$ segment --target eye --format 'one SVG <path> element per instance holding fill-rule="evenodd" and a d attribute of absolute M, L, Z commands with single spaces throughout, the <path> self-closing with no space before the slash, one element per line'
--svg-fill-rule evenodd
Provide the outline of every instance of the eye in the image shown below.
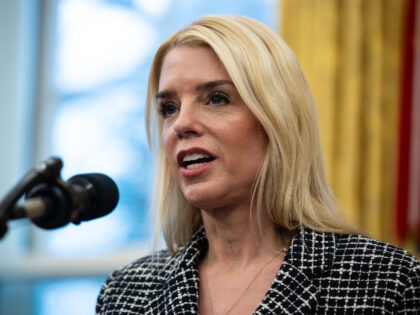
<path fill-rule="evenodd" d="M 230 101 L 229 96 L 222 92 L 218 91 L 219 92 L 214 92 L 209 95 L 208 98 L 208 102 L 209 104 L 218 105 L 225 105 L 230 103 Z"/>
<path fill-rule="evenodd" d="M 164 103 L 159 105 L 159 112 L 161 113 L 162 117 L 166 118 L 167 117 L 172 115 L 175 114 L 178 109 L 174 104 L 170 103 Z"/>

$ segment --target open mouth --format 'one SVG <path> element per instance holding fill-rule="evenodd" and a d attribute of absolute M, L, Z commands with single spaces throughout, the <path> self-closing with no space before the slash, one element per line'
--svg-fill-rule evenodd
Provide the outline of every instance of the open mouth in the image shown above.
<path fill-rule="evenodd" d="M 182 166 L 188 169 L 192 169 L 200 167 L 209 162 L 215 159 L 214 158 L 208 155 L 207 155 L 199 153 L 193 153 L 195 154 L 191 154 L 184 156 Z"/>
<path fill-rule="evenodd" d="M 182 167 L 186 168 L 187 169 L 193 169 L 198 168 L 214 160 L 216 158 L 207 153 L 201 152 L 188 153 L 184 152 L 186 153 L 181 153 L 178 157 L 178 164 Z"/>

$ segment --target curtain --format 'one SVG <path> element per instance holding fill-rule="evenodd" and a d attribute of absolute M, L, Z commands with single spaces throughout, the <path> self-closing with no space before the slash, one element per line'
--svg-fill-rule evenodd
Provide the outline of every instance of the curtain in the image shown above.
<path fill-rule="evenodd" d="M 402 110 L 402 83 L 404 78 L 405 34 L 409 34 L 407 21 L 416 1 L 411 0 L 282 0 L 280 10 L 280 33 L 298 57 L 314 97 L 319 117 L 321 138 L 328 178 L 334 192 L 338 199 L 344 216 L 352 223 L 363 227 L 369 235 L 375 238 L 402 246 L 406 236 L 399 232 L 397 226 L 400 199 L 408 196 L 401 196 L 398 187 L 404 179 L 400 179 L 401 151 L 400 142 Z M 401 220 L 408 220 L 408 215 Z"/>

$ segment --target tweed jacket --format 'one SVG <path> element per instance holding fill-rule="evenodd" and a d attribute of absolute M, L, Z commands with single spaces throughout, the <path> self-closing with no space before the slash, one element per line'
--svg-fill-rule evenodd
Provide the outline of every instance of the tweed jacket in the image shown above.
<path fill-rule="evenodd" d="M 253 314 L 420 314 L 420 261 L 407 252 L 391 245 L 360 236 L 316 232 L 303 227 L 294 237 L 282 265 L 264 298 Z M 200 255 L 208 246 L 204 228 L 200 228 L 191 239 L 172 256 L 164 251 L 140 259 L 112 274 L 105 283 L 98 298 L 96 312 L 101 315 L 130 314 L 198 314 L 199 284 L 198 266 Z"/>

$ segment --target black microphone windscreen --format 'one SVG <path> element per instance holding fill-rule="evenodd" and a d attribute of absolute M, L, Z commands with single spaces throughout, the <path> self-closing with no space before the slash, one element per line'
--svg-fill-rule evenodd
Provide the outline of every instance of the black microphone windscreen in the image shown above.
<path fill-rule="evenodd" d="M 119 198 L 119 193 L 118 188 L 114 181 L 109 176 L 98 173 L 90 173 L 86 174 L 82 174 L 71 177 L 68 181 L 71 184 L 81 185 L 88 192 L 91 205 L 80 214 L 76 221 L 85 221 L 104 216 L 111 212 L 117 205 Z"/>

